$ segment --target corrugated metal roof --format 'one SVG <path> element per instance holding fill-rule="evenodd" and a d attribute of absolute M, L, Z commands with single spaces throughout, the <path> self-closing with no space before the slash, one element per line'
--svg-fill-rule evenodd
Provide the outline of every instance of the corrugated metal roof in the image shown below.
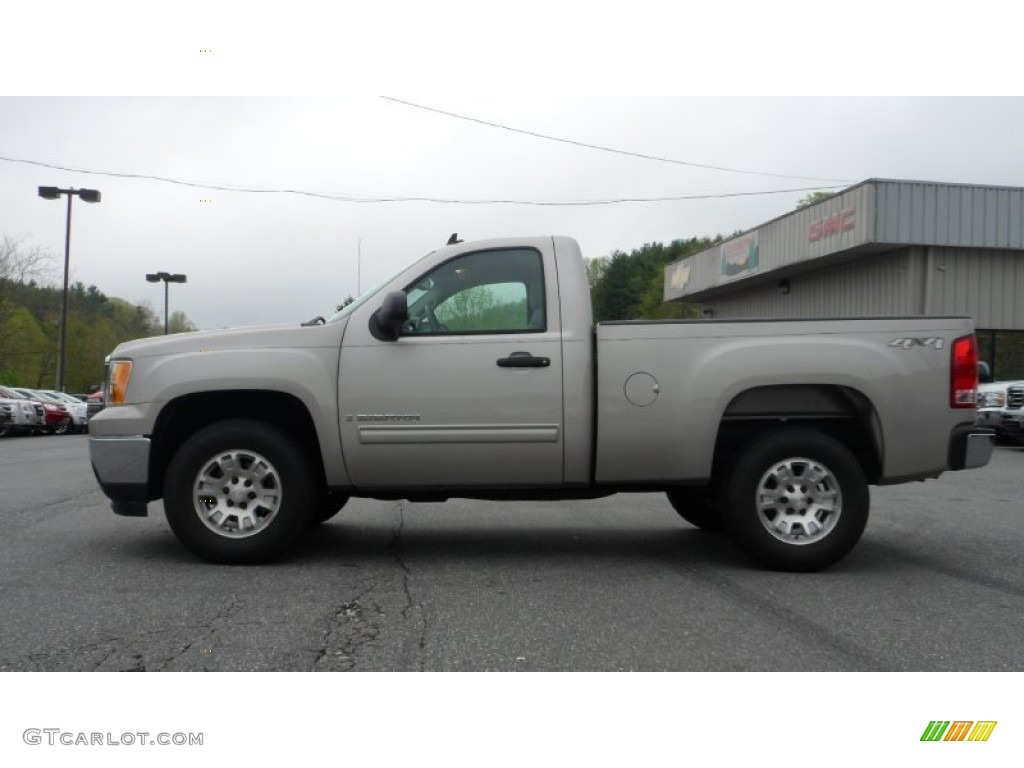
<path fill-rule="evenodd" d="M 868 179 L 818 204 L 785 214 L 714 247 L 665 267 L 664 300 L 684 299 L 698 301 L 893 247 L 913 245 L 985 248 L 1024 249 L 1024 188 L 900 180 Z"/>
<path fill-rule="evenodd" d="M 874 240 L 883 243 L 989 248 L 1024 249 L 1024 188 L 963 185 L 901 181 L 876 181 L 876 216 Z"/>

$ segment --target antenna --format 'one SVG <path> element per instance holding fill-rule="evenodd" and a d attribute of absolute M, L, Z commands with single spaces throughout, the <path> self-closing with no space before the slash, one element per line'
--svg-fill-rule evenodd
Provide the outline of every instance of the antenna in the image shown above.
<path fill-rule="evenodd" d="M 357 297 L 361 295 L 361 238 L 358 238 L 357 245 Z"/>

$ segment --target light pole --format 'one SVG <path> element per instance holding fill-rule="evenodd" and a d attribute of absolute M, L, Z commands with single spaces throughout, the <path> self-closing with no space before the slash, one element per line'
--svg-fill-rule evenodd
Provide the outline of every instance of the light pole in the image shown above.
<path fill-rule="evenodd" d="M 168 335 L 168 285 L 170 282 L 181 283 L 187 283 L 187 276 L 184 274 L 172 274 L 165 272 L 159 272 L 155 273 L 147 273 L 146 280 L 153 283 L 163 281 L 165 285 L 165 311 L 164 334 Z"/>
<path fill-rule="evenodd" d="M 85 202 L 99 203 L 102 195 L 98 190 L 88 189 L 61 189 L 57 187 L 47 187 L 39 186 L 38 191 L 39 196 L 45 199 L 59 199 L 61 195 L 68 195 L 67 214 L 61 317 L 59 339 L 59 348 L 57 378 L 57 389 L 61 392 L 65 392 L 65 375 L 66 339 L 68 304 L 69 258 L 71 223 L 72 198 L 77 195 Z"/>

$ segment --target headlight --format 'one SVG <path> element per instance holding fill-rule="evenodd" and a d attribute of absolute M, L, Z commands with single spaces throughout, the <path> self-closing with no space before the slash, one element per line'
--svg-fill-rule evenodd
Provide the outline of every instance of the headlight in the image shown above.
<path fill-rule="evenodd" d="M 982 394 L 981 399 L 981 407 L 1000 408 L 1005 407 L 1006 401 L 1006 391 L 990 391 Z"/>
<path fill-rule="evenodd" d="M 110 362 L 105 399 L 107 405 L 120 404 L 124 402 L 132 368 L 132 362 L 128 360 L 115 360 Z"/>

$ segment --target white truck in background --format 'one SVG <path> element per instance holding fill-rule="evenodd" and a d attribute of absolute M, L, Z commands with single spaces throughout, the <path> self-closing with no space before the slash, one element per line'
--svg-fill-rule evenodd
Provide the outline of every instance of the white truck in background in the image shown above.
<path fill-rule="evenodd" d="M 176 335 L 123 343 L 109 357 L 105 409 L 90 421 L 90 454 L 98 481 L 119 515 L 146 515 L 149 502 L 161 498 L 172 530 L 189 549 L 212 562 L 251 563 L 277 558 L 309 527 L 330 518 L 351 496 L 435 501 L 453 497 L 518 500 L 592 498 L 623 492 L 663 492 L 686 521 L 708 529 L 723 528 L 743 551 L 766 567 L 804 571 L 824 568 L 846 555 L 859 539 L 868 519 L 870 485 L 920 480 L 988 463 L 994 442 L 991 431 L 974 426 L 978 350 L 970 320 L 952 317 L 734 321 L 593 322 L 588 282 L 578 244 L 565 236 L 452 243 L 427 255 L 324 322 Z"/>
<path fill-rule="evenodd" d="M 981 372 L 978 396 L 977 425 L 994 430 L 997 440 L 1017 444 L 1024 443 L 1024 380 L 992 381 L 988 371 L 988 366 L 983 362 L 978 364 Z"/>

